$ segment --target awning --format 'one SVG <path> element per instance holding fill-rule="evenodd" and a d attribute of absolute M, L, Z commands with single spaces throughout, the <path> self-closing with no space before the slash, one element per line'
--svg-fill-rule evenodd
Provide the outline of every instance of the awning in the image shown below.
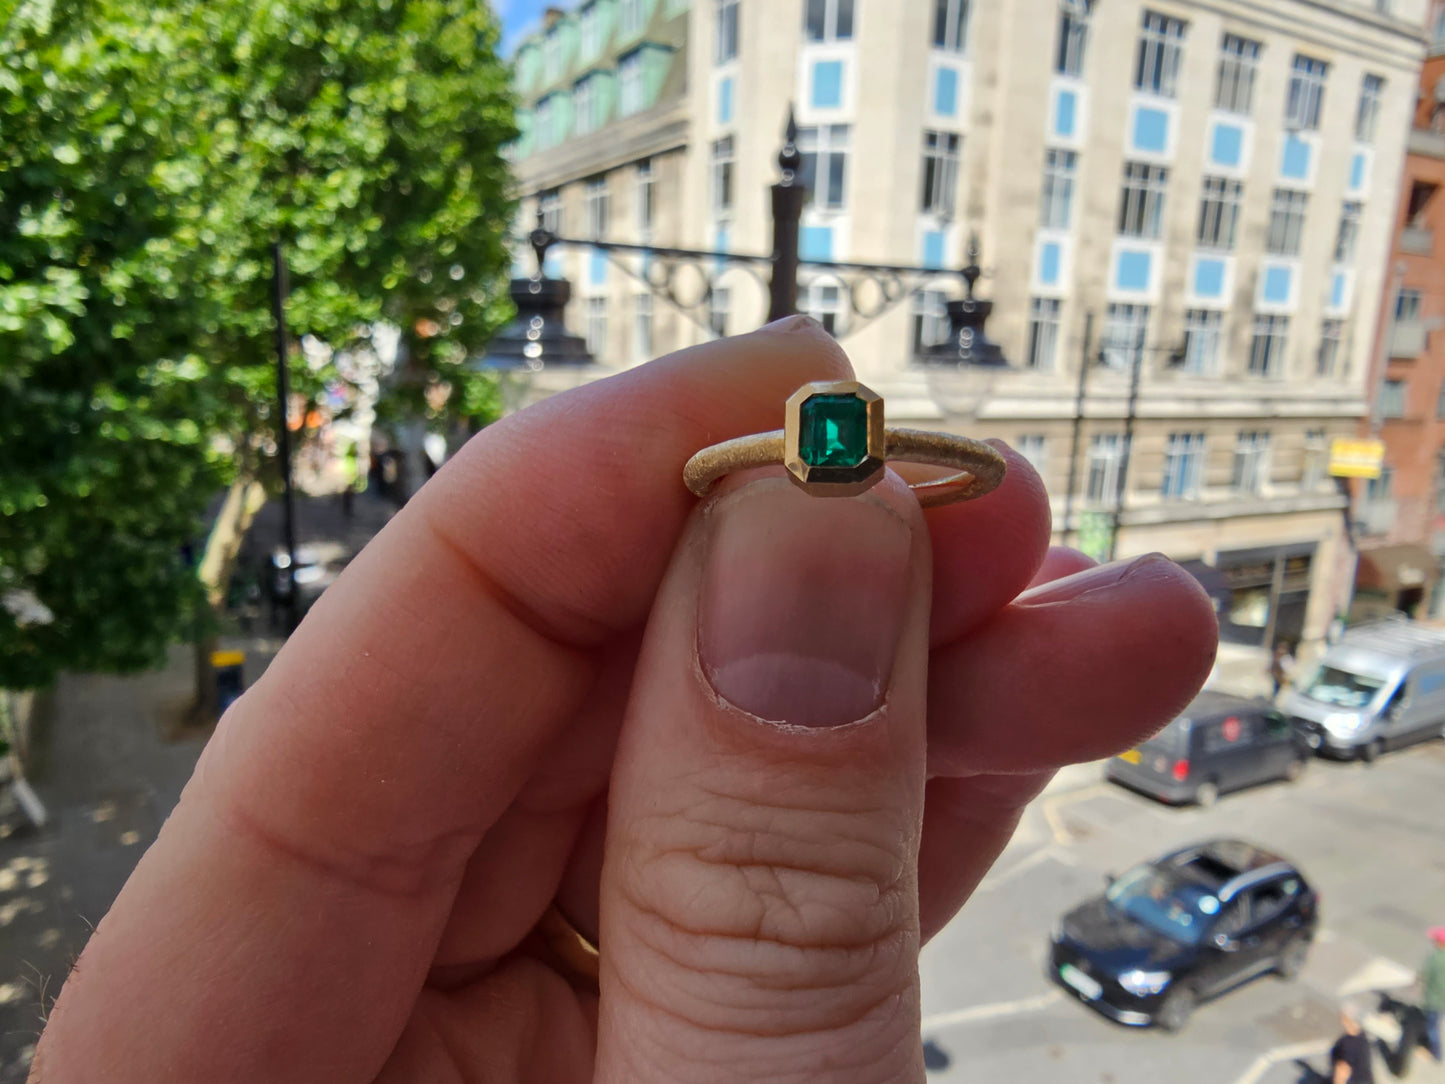
<path fill-rule="evenodd" d="M 1423 586 L 1440 578 L 1440 561 L 1426 546 L 1418 544 L 1400 544 L 1367 549 L 1360 552 L 1356 576 L 1356 586 L 1362 588 L 1391 591 Z"/>

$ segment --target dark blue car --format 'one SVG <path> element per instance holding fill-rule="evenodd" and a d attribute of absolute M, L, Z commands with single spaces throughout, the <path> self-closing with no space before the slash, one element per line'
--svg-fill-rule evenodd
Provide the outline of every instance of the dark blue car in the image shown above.
<path fill-rule="evenodd" d="M 1181 849 L 1110 880 L 1107 892 L 1065 914 L 1051 941 L 1050 968 L 1053 978 L 1077 998 L 1120 1023 L 1139 1026 L 1154 1024 L 1172 1032 L 1184 1027 L 1198 1003 L 1270 971 L 1292 980 L 1303 966 L 1318 925 L 1318 895 L 1294 865 L 1261 848 L 1238 840 L 1216 840 Z"/>

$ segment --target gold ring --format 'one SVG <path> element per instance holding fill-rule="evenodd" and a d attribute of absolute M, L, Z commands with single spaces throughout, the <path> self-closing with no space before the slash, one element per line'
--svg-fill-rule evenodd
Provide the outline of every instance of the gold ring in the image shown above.
<path fill-rule="evenodd" d="M 727 440 L 696 452 L 684 466 L 684 483 L 696 496 L 705 496 L 722 476 L 736 471 L 783 463 L 794 483 L 813 496 L 852 496 L 868 490 L 882 478 L 886 462 L 894 460 L 958 468 L 960 473 L 910 486 L 924 508 L 982 497 L 1000 485 L 1006 471 L 1006 461 L 994 447 L 972 439 L 929 431 L 885 428 L 883 398 L 856 381 L 806 383 L 786 401 L 785 429 Z"/>
<path fill-rule="evenodd" d="M 600 953 L 598 947 L 580 933 L 554 901 L 545 911 L 538 923 L 536 933 L 554 956 L 559 970 L 565 971 L 570 981 L 595 993 L 599 986 Z"/>

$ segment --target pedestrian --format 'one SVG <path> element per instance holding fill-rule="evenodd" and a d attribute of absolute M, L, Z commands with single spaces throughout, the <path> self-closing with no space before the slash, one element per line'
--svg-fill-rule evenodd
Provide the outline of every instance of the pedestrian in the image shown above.
<path fill-rule="evenodd" d="M 1359 1011 L 1349 1003 L 1341 1007 L 1340 1019 L 1343 1032 L 1330 1051 L 1330 1084 L 1374 1084 L 1371 1049 L 1369 1040 L 1362 1030 Z"/>
<path fill-rule="evenodd" d="M 1273 651 L 1269 671 L 1273 684 L 1273 696 L 1277 697 L 1283 686 L 1289 681 L 1294 669 L 1295 661 L 1289 645 L 1286 641 L 1276 641 Z"/>
<path fill-rule="evenodd" d="M 1433 946 L 1420 971 L 1419 982 L 1422 988 L 1422 1007 L 1426 1020 L 1426 1044 L 1431 1054 L 1437 1062 L 1445 1060 L 1442 1056 L 1442 1016 L 1445 1012 L 1445 926 L 1438 926 L 1427 931 Z"/>

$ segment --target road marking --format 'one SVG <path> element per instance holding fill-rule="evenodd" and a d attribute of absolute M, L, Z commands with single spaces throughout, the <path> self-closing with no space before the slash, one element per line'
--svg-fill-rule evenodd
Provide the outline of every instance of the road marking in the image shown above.
<path fill-rule="evenodd" d="M 976 892 L 998 887 L 1006 883 L 1019 874 L 1028 870 L 1048 859 L 1056 857 L 1053 845 L 1045 845 L 1009 868 L 996 873 L 991 871 L 979 884 Z"/>
<path fill-rule="evenodd" d="M 1392 990 L 1411 985 L 1415 978 L 1415 973 L 1407 967 L 1391 959 L 1381 956 L 1360 967 L 1336 992 L 1340 998 L 1365 991 Z"/>
<path fill-rule="evenodd" d="M 1276 1048 L 1259 1056 L 1233 1084 L 1257 1084 L 1271 1068 L 1282 1062 L 1295 1059 L 1314 1056 L 1328 1051 L 1332 1045 L 1329 1039 L 1297 1043 Z"/>
<path fill-rule="evenodd" d="M 1066 845 L 1075 842 L 1073 834 L 1064 823 L 1058 812 L 1061 807 L 1075 802 L 1097 797 L 1109 792 L 1109 788 L 1104 783 L 1097 783 L 1081 789 L 1044 797 L 1041 808 L 1056 843 Z"/>
<path fill-rule="evenodd" d="M 940 1028 L 1039 1011 L 1065 998 L 1063 992 L 1056 989 L 1032 997 L 971 1007 L 933 1015 L 923 1018 L 920 1029 L 925 1032 Z"/>

